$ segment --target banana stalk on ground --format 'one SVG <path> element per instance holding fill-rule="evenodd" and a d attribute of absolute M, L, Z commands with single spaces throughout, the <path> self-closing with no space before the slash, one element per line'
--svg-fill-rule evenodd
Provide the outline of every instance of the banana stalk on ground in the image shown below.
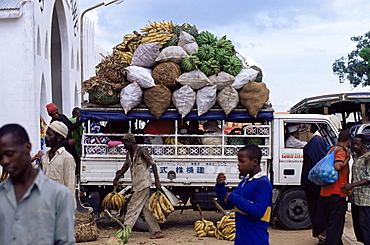
<path fill-rule="evenodd" d="M 132 229 L 130 226 L 122 224 L 119 220 L 111 215 L 108 210 L 105 209 L 104 212 L 113 220 L 118 223 L 121 227 L 113 236 L 109 239 L 107 243 L 109 242 L 109 240 L 113 240 L 111 241 L 113 242 L 118 239 L 122 241 L 125 245 L 129 239 Z"/>
<path fill-rule="evenodd" d="M 116 191 L 118 187 L 114 187 L 114 190 L 106 195 L 102 202 L 102 206 L 105 207 L 109 208 L 109 209 L 118 211 L 122 208 L 125 203 L 125 197 L 120 193 Z"/>
<path fill-rule="evenodd" d="M 159 223 L 164 223 L 166 222 L 166 218 L 165 213 L 168 214 L 174 212 L 175 209 L 169 200 L 164 193 L 158 190 L 152 194 L 149 200 L 148 209 L 153 212 L 152 213 L 154 217 L 157 221 Z"/>

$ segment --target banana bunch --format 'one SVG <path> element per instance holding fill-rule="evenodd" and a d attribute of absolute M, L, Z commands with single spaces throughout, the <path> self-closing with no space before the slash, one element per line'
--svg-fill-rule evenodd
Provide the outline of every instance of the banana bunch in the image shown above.
<path fill-rule="evenodd" d="M 205 44 L 201 46 L 200 45 L 197 55 L 199 58 L 200 59 L 206 61 L 211 59 L 214 58 L 215 54 L 215 50 L 212 45 L 208 44 Z"/>
<path fill-rule="evenodd" d="M 219 62 L 212 58 L 209 60 L 205 60 L 201 62 L 200 70 L 207 76 L 210 76 L 219 73 L 221 71 L 221 67 L 219 63 Z"/>
<path fill-rule="evenodd" d="M 216 227 L 212 221 L 208 221 L 204 219 L 200 220 L 197 220 L 194 224 L 194 229 L 196 232 L 196 236 L 198 237 L 213 236 L 214 238 L 216 231 Z"/>
<path fill-rule="evenodd" d="M 178 139 L 176 143 L 176 141 L 175 137 L 167 137 L 164 142 L 165 144 L 170 145 L 177 145 L 175 144 L 179 145 L 183 145 L 181 142 L 180 143 Z"/>
<path fill-rule="evenodd" d="M 181 62 L 180 65 L 181 69 L 183 69 L 185 71 L 189 71 L 193 70 L 198 69 L 201 63 L 201 62 L 197 55 L 195 54 L 190 54 L 189 57 L 184 58 Z"/>
<path fill-rule="evenodd" d="M 235 239 L 235 227 L 236 229 L 235 220 L 235 213 L 233 212 L 228 215 L 223 216 L 221 220 L 217 222 L 215 235 L 217 239 L 234 241 L 233 240 Z"/>
<path fill-rule="evenodd" d="M 132 229 L 130 226 L 126 225 L 123 226 L 125 227 L 122 227 L 112 236 L 120 240 L 125 244 L 129 239 Z"/>
<path fill-rule="evenodd" d="M 155 43 L 159 42 L 161 48 L 175 35 L 169 32 L 152 32 L 142 36 L 141 40 L 141 44 L 151 43 Z"/>
<path fill-rule="evenodd" d="M 145 27 L 140 29 L 141 32 L 144 33 L 163 32 L 161 31 L 168 32 L 172 32 L 174 27 L 174 25 L 172 21 L 168 22 L 163 20 L 164 21 L 159 22 L 155 21 L 153 22 L 147 21 L 150 23 L 145 26 Z"/>
<path fill-rule="evenodd" d="M 128 51 L 124 52 L 120 50 L 117 50 L 113 52 L 113 57 L 114 55 L 116 59 L 121 63 L 127 64 L 128 67 L 131 63 L 132 57 L 133 57 L 133 53 L 129 52 Z"/>
<path fill-rule="evenodd" d="M 123 42 L 119 44 L 113 48 L 113 52 L 115 52 L 117 50 L 124 52 L 129 52 L 133 54 L 136 49 L 141 45 L 141 40 L 143 36 L 139 33 L 137 31 L 133 31 L 133 34 L 126 34 L 123 38 Z"/>
<path fill-rule="evenodd" d="M 207 31 L 202 31 L 196 38 L 196 40 L 199 46 L 201 46 L 205 44 L 209 44 L 212 45 L 217 41 L 217 37 L 213 34 Z"/>
<path fill-rule="evenodd" d="M 112 210 L 118 210 L 123 207 L 123 206 L 125 203 L 125 197 L 120 193 L 116 192 L 116 187 L 114 187 L 114 190 L 106 195 L 107 196 L 103 199 L 102 204 L 103 207 L 106 207 Z"/>
<path fill-rule="evenodd" d="M 152 194 L 149 200 L 149 204 L 148 207 L 150 211 L 152 211 L 154 217 L 157 221 L 159 223 L 164 223 L 166 222 L 166 218 L 164 213 L 168 214 L 173 212 L 174 211 L 174 207 L 173 206 L 169 200 L 165 195 L 165 194 L 158 190 Z"/>
<path fill-rule="evenodd" d="M 117 243 L 113 241 L 119 240 L 123 242 L 121 243 L 127 243 L 127 242 L 129 239 L 132 229 L 130 226 L 122 224 L 119 220 L 111 215 L 108 210 L 105 209 L 104 212 L 113 220 L 118 223 L 121 227 L 108 241 L 107 244 L 109 244 L 109 241 L 113 239 L 112 244 L 116 244 Z"/>
<path fill-rule="evenodd" d="M 236 76 L 241 70 L 243 66 L 243 64 L 241 60 L 235 55 L 232 55 L 230 58 L 228 63 L 223 65 L 224 71 L 234 76 Z"/>

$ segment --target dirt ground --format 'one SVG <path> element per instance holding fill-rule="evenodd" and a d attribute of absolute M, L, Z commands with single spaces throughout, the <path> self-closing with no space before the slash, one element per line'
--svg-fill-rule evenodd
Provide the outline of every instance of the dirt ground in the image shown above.
<path fill-rule="evenodd" d="M 214 237 L 208 237 L 200 238 L 196 237 L 193 229 L 193 225 L 196 220 L 200 219 L 199 213 L 191 210 L 184 210 L 182 213 L 178 210 L 168 216 L 168 222 L 161 228 L 165 234 L 165 238 L 155 240 L 149 239 L 150 235 L 148 232 L 143 232 L 133 231 L 127 244 L 156 245 L 169 245 L 176 244 L 191 245 L 195 244 L 204 245 L 211 245 L 215 244 L 220 245 L 232 245 L 234 242 L 222 240 L 218 240 Z M 311 230 L 285 230 L 280 227 L 278 223 L 274 228 L 272 227 L 269 228 L 270 240 L 270 245 L 279 245 L 283 244 L 298 245 L 311 245 L 316 244 L 318 240 L 311 237 Z M 119 229 L 119 225 L 113 221 L 105 220 L 100 220 L 98 223 L 98 227 L 100 231 L 99 237 L 96 241 L 90 242 L 83 242 L 77 244 L 92 245 L 104 244 Z M 205 219 L 215 222 L 221 219 L 223 215 L 221 213 L 213 211 L 204 211 L 203 215 Z"/>

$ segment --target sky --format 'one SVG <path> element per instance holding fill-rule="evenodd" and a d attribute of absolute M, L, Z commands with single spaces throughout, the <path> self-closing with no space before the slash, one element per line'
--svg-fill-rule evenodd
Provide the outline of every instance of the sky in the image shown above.
<path fill-rule="evenodd" d="M 167 0 L 126 0 L 119 5 L 113 4 L 97 8 L 88 12 L 86 16 L 95 23 L 95 42 L 105 50 L 112 52 L 112 48 L 122 42 L 122 37 L 127 34 L 131 34 L 134 30 L 138 31 L 150 21 L 172 21 L 177 24 L 182 24 L 186 22 L 196 25 L 200 32 L 206 30 L 214 34 L 219 38 L 225 35 L 233 42 L 237 51 L 247 59 L 249 65 L 256 65 L 262 68 L 264 77 L 263 81 L 270 90 L 270 100 L 276 112 L 288 111 L 292 106 L 307 97 L 336 93 L 351 92 L 370 92 L 370 87 L 359 86 L 355 88 L 347 82 L 339 84 L 339 78 L 332 73 L 332 64 L 338 59 L 356 49 L 356 42 L 351 41 L 351 37 L 363 35 L 370 31 L 370 1 L 366 0 L 258 0 L 229 0 L 225 1 L 215 0 L 189 0 L 185 1 Z M 80 12 L 103 1 L 98 0 L 78 0 Z"/>

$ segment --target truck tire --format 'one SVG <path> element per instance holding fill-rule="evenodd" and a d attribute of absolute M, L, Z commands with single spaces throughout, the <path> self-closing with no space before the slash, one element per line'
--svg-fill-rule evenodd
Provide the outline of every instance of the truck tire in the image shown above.
<path fill-rule="evenodd" d="M 311 223 L 308 210 L 305 193 L 300 189 L 292 189 L 282 194 L 282 196 L 276 208 L 275 212 L 277 219 L 283 228 L 292 230 L 296 230 L 307 229 L 311 227 Z"/>

